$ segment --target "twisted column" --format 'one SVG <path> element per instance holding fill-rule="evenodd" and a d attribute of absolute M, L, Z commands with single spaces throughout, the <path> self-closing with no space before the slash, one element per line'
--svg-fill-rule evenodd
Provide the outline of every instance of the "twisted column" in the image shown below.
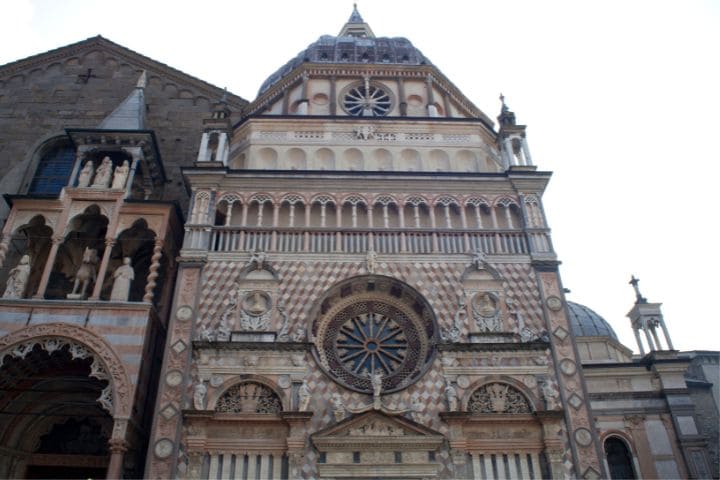
<path fill-rule="evenodd" d="M 154 296 L 154 289 L 157 283 L 156 281 L 159 274 L 160 260 L 162 256 L 162 250 L 164 242 L 162 239 L 156 239 L 151 260 L 150 270 L 147 279 L 147 283 L 145 289 L 145 294 L 143 297 L 143 302 L 151 303 Z"/>

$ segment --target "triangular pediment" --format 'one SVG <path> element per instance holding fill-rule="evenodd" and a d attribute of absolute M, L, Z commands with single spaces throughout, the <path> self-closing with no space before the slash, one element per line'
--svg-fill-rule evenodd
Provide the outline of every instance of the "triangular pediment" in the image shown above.
<path fill-rule="evenodd" d="M 440 433 L 401 416 L 390 416 L 378 411 L 370 411 L 344 420 L 337 424 L 317 432 L 313 436 L 314 442 L 331 439 L 358 440 L 365 439 L 371 442 L 380 439 L 386 441 L 393 438 L 400 439 L 407 439 L 411 437 L 423 437 L 428 440 L 443 437 Z"/>
<path fill-rule="evenodd" d="M 80 59 L 80 66 L 84 57 L 95 52 L 116 60 L 120 63 L 125 63 L 133 67 L 138 73 L 145 70 L 150 74 L 158 75 L 182 88 L 193 91 L 200 95 L 212 100 L 220 99 L 225 91 L 221 88 L 213 85 L 113 42 L 99 35 L 85 40 L 22 59 L 0 66 L 0 80 L 9 79 L 18 75 L 25 76 L 39 69 L 43 70 L 50 65 L 58 63 L 62 64 L 73 59 Z M 239 111 L 248 103 L 245 99 L 233 94 L 227 94 L 226 101 L 232 110 Z"/>

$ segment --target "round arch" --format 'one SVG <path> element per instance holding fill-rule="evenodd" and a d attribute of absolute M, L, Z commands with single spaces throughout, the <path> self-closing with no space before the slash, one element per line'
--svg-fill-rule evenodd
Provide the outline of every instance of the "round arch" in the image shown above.
<path fill-rule="evenodd" d="M 100 379 L 107 379 L 110 390 L 98 400 L 105 409 L 116 419 L 128 419 L 131 414 L 131 396 L 133 388 L 123 364 L 110 344 L 93 332 L 84 328 L 65 323 L 48 323 L 28 326 L 0 338 L 0 366 L 4 361 L 5 357 L 24 357 L 37 345 L 50 353 L 68 344 L 74 355 L 83 358 L 92 357 L 91 376 Z"/>
<path fill-rule="evenodd" d="M 266 378 L 261 376 L 250 374 L 244 374 L 233 378 L 230 382 L 225 382 L 222 389 L 217 389 L 214 395 L 209 399 L 207 409 L 215 411 L 218 407 L 218 403 L 220 399 L 233 389 L 243 384 L 257 384 L 268 389 L 270 393 L 279 399 L 281 411 L 287 411 L 290 409 L 289 400 L 277 384 Z"/>
<path fill-rule="evenodd" d="M 511 377 L 503 375 L 490 375 L 471 384 L 465 391 L 462 400 L 461 407 L 462 411 L 469 411 L 469 406 L 472 396 L 479 390 L 486 386 L 493 384 L 504 384 L 519 392 L 528 404 L 531 413 L 538 411 L 538 406 L 542 404 L 539 398 L 526 386 L 521 382 Z"/>

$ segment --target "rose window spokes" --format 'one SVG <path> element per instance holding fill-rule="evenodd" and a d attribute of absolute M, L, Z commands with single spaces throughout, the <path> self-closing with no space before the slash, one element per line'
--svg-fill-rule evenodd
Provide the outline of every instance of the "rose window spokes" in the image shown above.
<path fill-rule="evenodd" d="M 378 370 L 385 376 L 395 372 L 402 364 L 406 357 L 408 343 L 402 328 L 391 318 L 376 312 L 369 312 L 353 317 L 341 326 L 336 343 L 339 360 L 349 372 L 366 376 L 372 375 Z"/>
<path fill-rule="evenodd" d="M 353 88 L 346 92 L 343 103 L 346 110 L 353 116 L 386 116 L 390 111 L 392 104 L 392 100 L 389 94 L 380 88 L 366 83 L 365 85 L 360 85 Z"/>

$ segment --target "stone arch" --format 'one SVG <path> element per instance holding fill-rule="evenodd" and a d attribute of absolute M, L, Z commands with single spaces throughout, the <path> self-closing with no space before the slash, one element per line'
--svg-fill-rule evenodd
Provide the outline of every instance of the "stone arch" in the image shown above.
<path fill-rule="evenodd" d="M 0 338 L 0 366 L 6 357 L 21 357 L 29 352 L 35 345 L 39 345 L 45 350 L 51 352 L 65 345 L 70 345 L 81 358 L 92 357 L 93 361 L 91 377 L 108 380 L 110 390 L 98 400 L 109 413 L 116 419 L 128 419 L 132 413 L 131 408 L 133 387 L 122 362 L 110 344 L 95 333 L 89 330 L 78 326 L 65 323 L 49 323 L 28 326 Z"/>
<path fill-rule="evenodd" d="M 523 383 L 511 377 L 503 375 L 491 375 L 475 382 L 466 389 L 462 399 L 462 411 L 479 414 L 508 413 L 532 413 L 538 410 L 538 406 L 542 402 Z M 496 392 L 498 396 L 503 397 L 505 409 L 497 408 L 502 406 L 500 401 L 495 404 L 486 405 L 484 401 L 489 387 L 491 396 Z M 496 390 L 492 387 L 498 384 L 501 388 Z M 478 400 L 478 396 L 484 397 Z M 476 396 L 477 392 L 482 395 Z"/>
<path fill-rule="evenodd" d="M 417 150 L 413 149 L 403 149 L 400 153 L 400 170 L 407 171 L 418 171 L 422 170 L 422 166 L 421 155 Z"/>
<path fill-rule="evenodd" d="M 11 239 L 4 253 L 5 257 L 0 272 L 0 283 L 5 286 L 10 270 L 20 263 L 23 255 L 29 255 L 30 265 L 30 274 L 27 280 L 23 294 L 20 298 L 32 297 L 36 293 L 51 248 L 54 229 L 49 224 L 48 220 L 43 214 L 36 214 L 25 222 L 21 220 L 16 222 L 17 226 L 11 234 Z"/>
<path fill-rule="evenodd" d="M 614 432 L 602 439 L 603 451 L 608 468 L 608 472 L 611 479 L 633 479 L 637 478 L 637 466 L 635 462 L 636 453 L 632 446 L 632 442 L 619 432 Z"/>
<path fill-rule="evenodd" d="M 146 220 L 142 217 L 135 220 L 129 227 L 118 233 L 110 257 L 101 295 L 102 299 L 110 299 L 111 289 L 114 283 L 113 276 L 116 268 L 123 264 L 123 258 L 131 258 L 131 266 L 134 272 L 134 278 L 131 283 L 128 301 L 142 301 L 144 295 L 151 264 L 157 233 L 149 227 Z"/>
<path fill-rule="evenodd" d="M 29 149 L 22 163 L 22 169 L 15 174 L 15 168 L 0 183 L 2 191 L 10 193 L 27 193 L 31 188 L 41 163 L 42 158 L 55 149 L 65 147 L 72 148 L 70 140 L 65 132 L 60 131 L 56 131 L 42 137 Z M 65 184 L 69 182 L 71 171 L 76 159 L 73 148 L 73 154 L 68 166 Z"/>
<path fill-rule="evenodd" d="M 364 156 L 361 150 L 354 148 L 350 148 L 343 151 L 342 169 L 347 170 L 362 171 L 364 168 Z"/>
<path fill-rule="evenodd" d="M 372 151 L 372 157 L 374 164 L 374 169 L 380 171 L 393 171 L 393 157 L 392 153 L 388 150 L 383 148 L 379 148 Z"/>
<path fill-rule="evenodd" d="M 293 170 L 305 170 L 307 167 L 306 157 L 306 153 L 303 149 L 297 148 L 289 148 L 286 153 L 286 161 L 283 166 L 288 169 Z"/>
<path fill-rule="evenodd" d="M 257 153 L 255 156 L 254 167 L 261 169 L 278 169 L 278 154 L 276 150 L 272 148 L 267 147 L 263 147 L 257 151 Z"/>
<path fill-rule="evenodd" d="M 335 154 L 332 149 L 326 148 L 321 148 L 315 151 L 315 168 L 321 170 L 335 170 Z"/>
<path fill-rule="evenodd" d="M 451 170 L 450 161 L 449 156 L 446 151 L 438 149 L 434 149 L 429 152 L 429 170 L 438 171 L 443 171 L 447 172 Z"/>
<path fill-rule="evenodd" d="M 250 393 L 256 399 L 261 396 L 266 397 L 274 396 L 278 403 L 279 411 L 286 411 L 290 409 L 289 400 L 282 390 L 273 381 L 261 376 L 248 374 L 244 374 L 236 378 L 226 386 L 223 390 L 219 390 L 208 403 L 208 409 L 221 413 L 240 413 L 238 412 L 221 412 L 217 409 L 223 408 L 222 401 L 229 396 L 235 394 L 237 389 L 244 385 L 248 385 L 259 386 L 260 388 L 255 387 L 254 392 Z M 274 413 L 272 412 L 258 412 L 261 413 Z M 257 411 L 247 413 L 258 413 Z M 243 405 L 240 405 L 241 410 Z M 227 402 L 225 406 L 227 409 Z"/>

